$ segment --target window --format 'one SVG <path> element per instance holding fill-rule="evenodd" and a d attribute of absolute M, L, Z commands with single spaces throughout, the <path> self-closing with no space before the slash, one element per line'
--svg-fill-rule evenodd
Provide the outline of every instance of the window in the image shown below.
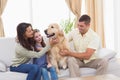
<path fill-rule="evenodd" d="M 30 5 L 31 7 L 30 0 L 8 0 L 3 14 L 2 16 L 4 28 L 5 33 L 5 37 L 15 37 L 16 35 L 16 27 L 19 23 L 24 22 L 31 22 L 32 21 L 31 17 L 32 19 L 31 14 L 31 9 Z"/>
<path fill-rule="evenodd" d="M 66 0 L 10 0 L 10 1 L 8 0 L 6 7 L 2 16 L 4 26 L 5 34 L 6 37 L 15 37 L 16 35 L 16 28 L 19 23 L 24 22 L 28 22 L 32 23 L 33 27 L 33 28 L 37 28 L 40 29 L 42 35 L 43 34 L 44 36 L 44 28 L 45 30 L 50 23 L 54 23 L 54 22 L 58 23 L 63 19 L 65 19 L 69 17 L 69 9 L 65 1 Z"/>
<path fill-rule="evenodd" d="M 32 4 L 33 2 L 32 8 L 33 12 L 32 10 L 33 14 L 32 13 L 33 18 L 33 25 L 35 28 L 39 28 L 42 34 L 44 35 L 44 31 L 48 26 L 50 23 L 57 23 L 59 24 L 62 19 L 65 19 L 69 17 L 69 10 L 65 1 L 66 0 L 41 0 L 43 1 L 39 0 L 31 0 L 33 1 Z"/>

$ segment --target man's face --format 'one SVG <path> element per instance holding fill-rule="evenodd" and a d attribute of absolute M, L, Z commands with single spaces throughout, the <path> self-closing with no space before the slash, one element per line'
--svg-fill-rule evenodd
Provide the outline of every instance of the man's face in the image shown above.
<path fill-rule="evenodd" d="M 86 33 L 88 31 L 89 27 L 90 24 L 85 24 L 84 20 L 83 22 L 78 22 L 78 23 L 77 27 L 79 31 L 82 35 Z"/>

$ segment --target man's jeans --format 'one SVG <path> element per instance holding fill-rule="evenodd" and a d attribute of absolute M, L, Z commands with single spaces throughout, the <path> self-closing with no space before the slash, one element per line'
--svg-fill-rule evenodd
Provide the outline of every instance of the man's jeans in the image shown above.
<path fill-rule="evenodd" d="M 42 70 L 42 76 L 43 76 L 43 80 L 58 80 L 58 77 L 56 71 L 54 67 L 51 67 L 47 69 L 47 68 L 42 68 L 41 70 Z M 50 78 L 48 73 L 48 70 L 50 72 Z M 51 78 L 51 79 L 50 79 Z"/>

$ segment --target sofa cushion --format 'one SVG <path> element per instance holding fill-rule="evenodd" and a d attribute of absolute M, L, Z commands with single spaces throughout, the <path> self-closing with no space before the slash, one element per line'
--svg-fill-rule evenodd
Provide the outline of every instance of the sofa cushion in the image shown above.
<path fill-rule="evenodd" d="M 2 38 L 1 36 L 0 41 L 0 60 L 4 61 L 5 64 L 9 67 L 11 64 L 11 62 L 15 54 L 15 38 L 14 37 L 10 38 Z"/>
<path fill-rule="evenodd" d="M 115 57 L 117 53 L 114 51 L 110 49 L 104 48 L 103 48 L 99 50 L 97 54 L 97 57 L 100 58 L 104 58 L 108 60 L 109 60 Z"/>
<path fill-rule="evenodd" d="M 96 71 L 96 69 L 92 68 L 88 68 L 82 67 L 84 68 L 80 68 L 80 70 L 79 70 L 81 74 L 79 75 L 84 76 L 90 76 L 95 75 Z M 69 77 L 69 70 L 68 69 L 64 70 L 62 69 L 61 68 L 60 73 L 63 73 L 58 75 L 59 78 L 64 77 Z"/>
<path fill-rule="evenodd" d="M 81 77 L 82 76 L 92 76 L 96 74 L 96 69 L 92 68 L 88 68 L 84 67 L 85 68 L 80 68 Z"/>
<path fill-rule="evenodd" d="M 3 80 L 26 80 L 27 74 L 23 73 L 15 72 L 6 71 L 8 72 L 0 72 L 0 80 L 2 79 Z"/>
<path fill-rule="evenodd" d="M 1 60 L 0 61 L 0 72 L 4 72 L 7 71 L 7 67 L 5 63 Z"/>

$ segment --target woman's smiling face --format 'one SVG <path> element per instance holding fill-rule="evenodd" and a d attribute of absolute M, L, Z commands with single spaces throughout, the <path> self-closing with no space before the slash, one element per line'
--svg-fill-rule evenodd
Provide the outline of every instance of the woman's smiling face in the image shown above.
<path fill-rule="evenodd" d="M 32 38 L 33 36 L 33 30 L 31 26 L 30 26 L 26 28 L 25 37 L 28 38 Z"/>

